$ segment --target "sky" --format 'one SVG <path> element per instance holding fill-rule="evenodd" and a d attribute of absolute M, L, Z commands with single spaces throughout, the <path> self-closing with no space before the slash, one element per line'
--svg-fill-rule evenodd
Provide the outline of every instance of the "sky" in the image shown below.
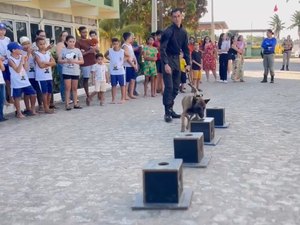
<path fill-rule="evenodd" d="M 214 0 L 214 15 L 215 21 L 225 21 L 230 29 L 234 30 L 237 29 L 251 29 L 251 23 L 253 29 L 269 29 L 270 27 L 269 23 L 271 20 L 270 16 L 271 18 L 274 14 L 274 8 L 276 4 L 278 8 L 277 13 L 280 19 L 285 23 L 285 27 L 289 27 L 291 24 L 291 17 L 295 10 L 300 10 L 300 3 L 296 0 L 289 0 L 287 3 L 286 0 Z M 298 39 L 297 28 L 291 29 L 285 29 L 280 33 L 280 38 L 285 37 L 290 34 L 293 40 Z M 208 13 L 206 13 L 204 17 L 200 19 L 200 22 L 211 22 L 211 0 L 208 0 Z M 257 33 L 258 37 L 262 35 L 261 33 Z"/>

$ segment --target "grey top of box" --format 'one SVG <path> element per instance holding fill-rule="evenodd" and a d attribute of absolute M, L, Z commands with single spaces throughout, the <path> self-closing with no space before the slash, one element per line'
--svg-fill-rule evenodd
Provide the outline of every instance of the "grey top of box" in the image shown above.
<path fill-rule="evenodd" d="M 195 132 L 191 133 L 181 133 L 177 134 L 174 138 L 174 140 L 190 139 L 192 140 L 201 138 L 203 136 L 203 132 Z"/>
<path fill-rule="evenodd" d="M 155 170 L 162 171 L 160 170 L 169 171 L 178 171 L 182 165 L 182 159 L 163 159 L 161 160 L 152 160 L 147 163 L 143 168 L 143 171 L 151 171 Z"/>
<path fill-rule="evenodd" d="M 190 122 L 196 123 L 194 122 L 199 123 L 197 122 L 202 123 L 210 123 L 215 120 L 214 119 L 213 117 L 206 117 L 200 120 L 193 120 Z"/>

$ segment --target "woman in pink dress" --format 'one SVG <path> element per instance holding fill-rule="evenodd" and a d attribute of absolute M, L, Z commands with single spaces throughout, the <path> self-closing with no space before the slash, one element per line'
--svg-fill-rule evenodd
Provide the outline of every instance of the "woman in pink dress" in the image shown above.
<path fill-rule="evenodd" d="M 205 72 L 206 73 L 207 81 L 209 81 L 209 73 L 211 70 L 214 77 L 216 81 L 217 78 L 216 69 L 216 64 L 217 52 L 216 47 L 211 41 L 210 37 L 206 36 L 203 41 L 203 50 L 202 48 L 203 54 L 203 69 Z"/>

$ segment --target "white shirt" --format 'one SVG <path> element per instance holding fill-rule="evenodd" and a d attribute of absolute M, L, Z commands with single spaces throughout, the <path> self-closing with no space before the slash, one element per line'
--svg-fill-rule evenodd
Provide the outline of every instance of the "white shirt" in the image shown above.
<path fill-rule="evenodd" d="M 9 69 L 11 76 L 11 88 L 15 88 L 16 89 L 30 86 L 31 85 L 28 78 L 27 74 L 23 66 L 20 72 L 21 73 L 17 73 L 12 67 L 9 67 Z M 13 61 L 17 67 L 18 66 L 19 66 L 21 62 L 22 58 L 20 54 L 19 59 L 17 59 L 11 56 L 10 57 L 9 59 Z"/>
<path fill-rule="evenodd" d="M 133 48 L 131 44 L 127 44 L 125 42 L 122 46 L 123 49 L 125 45 L 128 49 L 128 52 L 130 56 L 130 59 L 128 60 L 132 60 L 134 63 L 134 59 L 136 59 Z M 127 60 L 124 62 L 124 66 L 127 67 L 131 67 L 133 66 L 129 64 Z"/>
<path fill-rule="evenodd" d="M 110 67 L 110 74 L 113 75 L 124 75 L 125 73 L 124 67 L 123 62 L 124 64 L 125 51 L 122 49 L 118 50 L 120 51 L 115 51 L 111 48 L 109 49 Z"/>
<path fill-rule="evenodd" d="M 4 62 L 4 64 L 8 64 L 8 58 L 9 58 L 11 53 L 10 52 L 7 48 L 7 45 L 11 42 L 10 38 L 6 37 L 3 38 L 5 39 L 0 39 L 0 56 L 4 57 L 7 59 Z"/>
<path fill-rule="evenodd" d="M 105 64 L 100 65 L 100 63 L 99 65 L 98 63 L 94 65 L 92 69 L 93 72 L 95 72 L 95 80 L 100 81 L 106 82 L 106 73 L 108 70 Z"/>
<path fill-rule="evenodd" d="M 35 64 L 34 57 L 31 55 L 33 54 L 31 54 L 28 60 L 28 69 L 26 71 L 27 74 L 29 79 L 31 79 L 35 78 Z M 23 51 L 22 50 L 22 54 L 25 56 L 27 56 L 27 52 Z"/>
<path fill-rule="evenodd" d="M 5 82 L 3 77 L 3 73 L 0 69 L 0 84 L 5 84 Z"/>
<path fill-rule="evenodd" d="M 227 54 L 230 47 L 230 41 L 228 40 L 224 40 L 223 42 L 222 40 L 221 49 L 220 47 L 221 54 Z"/>
<path fill-rule="evenodd" d="M 40 68 L 38 64 L 39 63 L 36 63 L 35 72 L 36 77 L 35 77 L 37 81 L 41 81 L 52 80 L 52 71 L 51 67 L 44 68 Z M 50 52 L 47 52 L 44 54 L 38 51 L 35 52 L 35 57 L 39 57 L 40 61 L 43 62 L 50 62 L 51 56 L 50 57 Z"/>

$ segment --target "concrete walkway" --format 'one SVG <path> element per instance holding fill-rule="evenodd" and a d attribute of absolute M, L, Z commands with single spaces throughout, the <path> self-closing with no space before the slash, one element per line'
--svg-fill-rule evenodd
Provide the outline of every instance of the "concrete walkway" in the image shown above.
<path fill-rule="evenodd" d="M 184 169 L 183 179 L 185 187 L 191 188 L 194 192 L 191 207 L 186 211 L 131 211 L 135 193 L 142 191 L 142 167 L 148 160 L 173 158 L 173 138 L 180 130 L 180 120 L 167 124 L 162 120 L 163 112 L 161 97 L 133 100 L 123 105 L 107 105 L 101 108 L 96 101 L 89 107 L 68 112 L 60 110 L 53 115 L 41 115 L 20 120 L 12 119 L 0 125 L 0 225 L 73 225 L 77 224 L 94 225 L 200 225 L 245 225 L 296 225 L 300 224 L 300 137 L 299 133 L 300 121 L 300 103 L 299 98 L 300 74 L 291 72 L 277 72 L 274 84 L 261 84 L 261 71 L 246 71 L 246 83 L 232 83 L 224 84 L 204 81 L 202 87 L 206 97 L 211 98 L 208 107 L 225 107 L 227 120 L 231 123 L 228 129 L 216 130 L 216 134 L 222 137 L 220 143 L 214 147 L 205 146 L 205 152 L 213 157 L 207 169 Z M 176 110 L 181 111 L 180 100 L 185 95 L 181 94 L 176 101 Z"/>

